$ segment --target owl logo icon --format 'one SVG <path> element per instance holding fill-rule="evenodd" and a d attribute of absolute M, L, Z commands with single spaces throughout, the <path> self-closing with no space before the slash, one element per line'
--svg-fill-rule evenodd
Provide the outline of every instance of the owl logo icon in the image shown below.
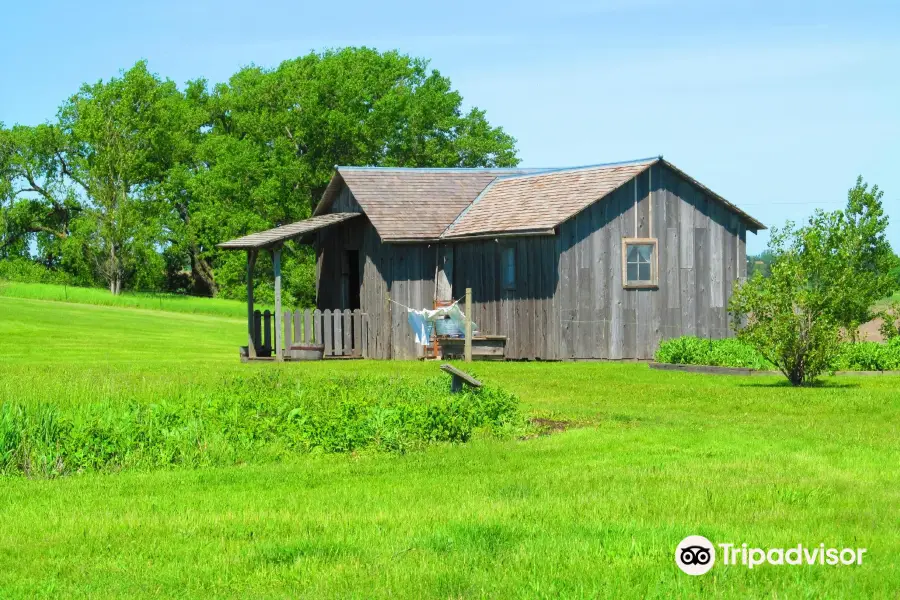
<path fill-rule="evenodd" d="M 715 549 L 713 543 L 703 536 L 692 535 L 687 537 L 678 544 L 675 553 L 675 561 L 677 566 L 684 572 L 690 575 L 701 575 L 707 573 L 713 566 L 715 562 Z"/>

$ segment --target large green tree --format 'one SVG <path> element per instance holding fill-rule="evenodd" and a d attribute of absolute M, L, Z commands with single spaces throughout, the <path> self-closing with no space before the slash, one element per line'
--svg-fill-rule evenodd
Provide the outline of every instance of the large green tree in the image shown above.
<path fill-rule="evenodd" d="M 231 237 L 308 217 L 329 181 L 335 164 L 391 166 L 472 167 L 514 166 L 517 162 L 515 140 L 498 127 L 491 126 L 480 109 L 463 110 L 462 98 L 446 77 L 428 67 L 428 62 L 395 52 L 382 53 L 368 48 L 344 48 L 286 61 L 273 70 L 250 66 L 236 73 L 228 82 L 207 90 L 202 81 L 189 85 L 186 96 L 207 113 L 207 128 L 191 169 L 178 171 L 173 178 L 181 208 L 173 212 L 181 217 L 187 263 L 192 264 L 197 290 L 221 291 L 230 297 L 242 294 L 243 269 L 242 256 L 217 252 L 215 244 Z M 314 299 L 314 263 L 308 248 L 293 248 L 286 256 L 287 288 L 299 302 L 308 303 Z"/>
<path fill-rule="evenodd" d="M 32 242 L 40 262 L 53 269 L 62 265 L 65 245 L 70 236 L 73 222 L 83 209 L 83 205 L 62 170 L 62 163 L 58 153 L 63 144 L 60 129 L 50 125 L 40 125 L 35 127 L 17 126 L 7 130 L 0 127 L 0 257 L 29 257 Z"/>
<path fill-rule="evenodd" d="M 365 48 L 346 48 L 290 59 L 274 69 L 244 67 L 225 83 L 210 87 L 205 80 L 190 81 L 184 90 L 150 72 L 143 61 L 109 80 L 85 85 L 61 106 L 55 123 L 0 131 L 0 256 L 28 256 L 37 248 L 42 263 L 102 280 L 114 294 L 129 286 L 235 296 L 243 293 L 244 264 L 242 256 L 218 251 L 215 244 L 229 238 L 309 217 L 337 164 L 425 167 L 483 167 L 517 165 L 515 139 L 488 122 L 483 111 L 463 108 L 463 99 L 446 78 L 421 59 Z M 314 257 L 309 247 L 289 247 L 284 259 L 287 297 L 305 305 L 315 300 Z"/>
<path fill-rule="evenodd" d="M 169 170 L 190 157 L 193 151 L 193 131 L 197 125 L 188 118 L 184 98 L 174 83 L 149 72 L 145 62 L 138 62 L 135 66 L 108 81 L 85 85 L 62 106 L 59 115 L 59 124 L 66 144 L 58 155 L 63 173 L 80 188 L 88 203 L 89 220 L 83 223 L 82 235 L 85 251 L 91 253 L 98 270 L 114 294 L 120 293 L 126 283 L 157 285 L 161 281 L 162 267 L 159 251 L 162 240 L 162 208 L 155 201 L 153 190 L 165 180 Z"/>

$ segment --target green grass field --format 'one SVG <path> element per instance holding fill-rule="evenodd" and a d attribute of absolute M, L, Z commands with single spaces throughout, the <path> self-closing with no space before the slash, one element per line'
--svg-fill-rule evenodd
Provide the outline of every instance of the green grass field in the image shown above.
<path fill-rule="evenodd" d="M 656 371 L 635 363 L 508 363 L 474 365 L 478 377 L 518 394 L 529 416 L 568 422 L 567 430 L 528 439 L 480 439 L 461 445 L 440 444 L 412 453 L 311 454 L 210 468 L 88 473 L 52 479 L 0 478 L 0 597 L 234 597 L 581 598 L 762 597 L 895 597 L 900 586 L 900 448 L 900 377 L 830 378 L 819 388 L 792 389 L 776 377 L 719 377 Z M 436 363 L 349 361 L 308 364 L 239 364 L 237 354 L 245 322 L 235 317 L 62 303 L 4 296 L 0 300 L 0 401 L 70 405 L 82 402 L 154 402 L 198 396 L 227 379 L 274 369 L 297 375 L 341 376 L 353 373 L 427 378 L 439 372 Z M 717 567 L 702 577 L 687 577 L 673 564 L 674 547 L 688 534 L 764 547 L 830 545 L 868 548 L 863 566 Z"/>
<path fill-rule="evenodd" d="M 246 316 L 246 304 L 242 301 L 193 297 L 174 294 L 131 292 L 125 292 L 115 297 L 107 289 L 89 288 L 51 284 L 12 282 L 0 280 L 0 297 L 41 300 L 103 306 L 109 306 L 197 314 L 205 314 L 238 318 Z M 260 310 L 266 310 L 264 305 Z"/>

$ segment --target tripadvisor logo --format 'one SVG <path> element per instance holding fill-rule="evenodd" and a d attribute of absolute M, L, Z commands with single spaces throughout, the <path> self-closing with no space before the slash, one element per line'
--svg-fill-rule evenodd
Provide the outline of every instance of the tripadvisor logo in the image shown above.
<path fill-rule="evenodd" d="M 706 538 L 702 536 L 693 535 L 687 537 L 679 543 L 675 553 L 675 562 L 682 571 L 690 575 L 702 575 L 709 571 L 713 566 L 715 562 L 715 549 L 713 544 Z"/>
<path fill-rule="evenodd" d="M 750 547 L 745 543 L 741 544 L 725 543 L 714 544 L 702 536 L 693 535 L 687 537 L 678 544 L 675 553 L 675 564 L 684 572 L 690 575 L 702 575 L 711 570 L 716 561 L 716 547 L 719 548 L 722 564 L 730 566 L 739 565 L 752 569 L 765 564 L 779 566 L 783 565 L 840 566 L 861 565 L 867 548 L 826 548 L 824 544 L 808 547 L 801 544 L 787 549 L 781 548 L 772 548 L 766 549 Z"/>

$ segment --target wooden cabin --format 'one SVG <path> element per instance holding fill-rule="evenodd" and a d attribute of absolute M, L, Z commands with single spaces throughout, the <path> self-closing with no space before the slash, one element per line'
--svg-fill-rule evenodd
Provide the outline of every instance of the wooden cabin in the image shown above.
<path fill-rule="evenodd" d="M 424 355 L 407 324 L 407 308 L 420 309 L 461 297 L 467 287 L 472 289 L 472 317 L 481 333 L 504 336 L 506 359 L 561 360 L 598 359 L 650 359 L 662 339 L 689 334 L 711 339 L 732 336 L 727 309 L 734 281 L 746 276 L 746 235 L 765 229 L 764 225 L 660 157 L 627 162 L 565 169 L 450 169 L 338 167 L 310 219 L 222 244 L 226 248 L 247 250 L 251 268 L 257 251 L 268 248 L 276 253 L 287 238 L 315 244 L 317 256 L 317 302 L 319 310 L 361 315 L 366 323 L 361 335 L 366 357 L 410 359 Z M 248 291 L 248 329 L 252 347 L 254 336 L 252 288 Z"/>

